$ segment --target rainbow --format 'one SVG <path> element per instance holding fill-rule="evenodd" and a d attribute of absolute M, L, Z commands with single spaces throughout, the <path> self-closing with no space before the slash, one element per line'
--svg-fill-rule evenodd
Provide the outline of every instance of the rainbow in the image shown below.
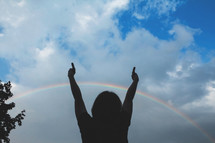
<path fill-rule="evenodd" d="M 203 129 L 194 121 L 188 116 L 183 113 L 171 105 L 162 100 L 148 94 L 140 91 L 137 91 L 136 94 L 139 95 L 140 95 L 152 101 L 161 105 L 171 111 L 175 113 L 179 116 L 187 121 L 191 124 L 206 136 L 211 143 L 215 143 L 215 140 Z M 49 85 L 37 88 L 30 90 L 18 95 L 12 97 L 14 98 L 11 99 L 15 99 L 27 96 L 40 92 L 48 90 L 53 89 L 64 87 L 70 86 L 69 85 L 69 83 L 59 83 L 61 84 L 57 84 Z M 79 85 L 95 86 L 98 87 L 105 87 L 120 90 L 126 91 L 127 89 L 126 87 L 118 85 L 105 83 L 95 82 L 78 82 Z"/>

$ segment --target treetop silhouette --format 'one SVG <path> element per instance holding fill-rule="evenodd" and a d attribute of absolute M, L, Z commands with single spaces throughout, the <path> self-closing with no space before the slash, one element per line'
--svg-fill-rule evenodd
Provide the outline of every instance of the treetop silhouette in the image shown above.
<path fill-rule="evenodd" d="M 10 141 L 9 137 L 10 131 L 16 128 L 16 124 L 18 124 L 20 126 L 22 125 L 22 121 L 24 118 L 25 114 L 25 110 L 21 111 L 15 118 L 12 118 L 8 112 L 8 111 L 13 109 L 15 107 L 15 103 L 14 102 L 10 103 L 7 104 L 6 101 L 13 96 L 13 92 L 12 94 L 11 89 L 12 87 L 10 81 L 6 83 L 2 83 L 0 79 L 0 143 L 9 143 Z"/>

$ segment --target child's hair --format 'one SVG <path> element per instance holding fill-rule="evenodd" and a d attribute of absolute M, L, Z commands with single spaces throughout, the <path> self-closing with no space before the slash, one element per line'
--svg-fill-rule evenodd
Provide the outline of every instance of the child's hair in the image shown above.
<path fill-rule="evenodd" d="M 119 116 L 121 111 L 122 105 L 121 101 L 117 95 L 113 92 L 107 91 L 103 91 L 103 92 L 99 94 L 95 100 L 91 112 L 92 110 L 92 114 L 93 118 L 102 121 L 107 122 L 112 121 L 118 119 Z"/>

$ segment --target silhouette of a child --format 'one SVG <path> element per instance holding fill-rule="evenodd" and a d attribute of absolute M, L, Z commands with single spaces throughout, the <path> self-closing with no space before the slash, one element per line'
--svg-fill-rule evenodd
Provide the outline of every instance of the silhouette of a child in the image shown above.
<path fill-rule="evenodd" d="M 133 82 L 128 89 L 126 95 L 123 105 L 118 96 L 114 93 L 109 91 L 105 91 L 99 94 L 96 99 L 93 105 L 92 110 L 92 117 L 88 114 L 84 103 L 80 89 L 75 80 L 74 76 L 76 72 L 74 64 L 72 62 L 72 68 L 69 69 L 68 74 L 69 79 L 73 96 L 75 100 L 75 112 L 78 123 L 80 130 L 83 143 L 128 143 L 127 136 L 131 118 L 132 114 L 133 99 L 135 95 L 136 90 L 139 79 L 135 71 L 135 67 L 133 68 L 132 75 Z"/>

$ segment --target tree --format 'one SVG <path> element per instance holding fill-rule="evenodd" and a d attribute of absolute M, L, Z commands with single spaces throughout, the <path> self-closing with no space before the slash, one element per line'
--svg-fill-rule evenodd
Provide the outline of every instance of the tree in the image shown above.
<path fill-rule="evenodd" d="M 21 111 L 15 118 L 13 118 L 9 115 L 8 111 L 14 108 L 15 107 L 15 103 L 13 102 L 8 104 L 4 102 L 13 96 L 13 94 L 10 90 L 12 87 L 10 81 L 6 83 L 2 83 L 0 79 L 0 143 L 9 143 L 10 141 L 9 137 L 10 131 L 16 128 L 16 126 L 17 122 L 20 127 L 22 124 L 22 120 L 24 119 L 25 113 L 24 115 L 25 110 Z"/>

